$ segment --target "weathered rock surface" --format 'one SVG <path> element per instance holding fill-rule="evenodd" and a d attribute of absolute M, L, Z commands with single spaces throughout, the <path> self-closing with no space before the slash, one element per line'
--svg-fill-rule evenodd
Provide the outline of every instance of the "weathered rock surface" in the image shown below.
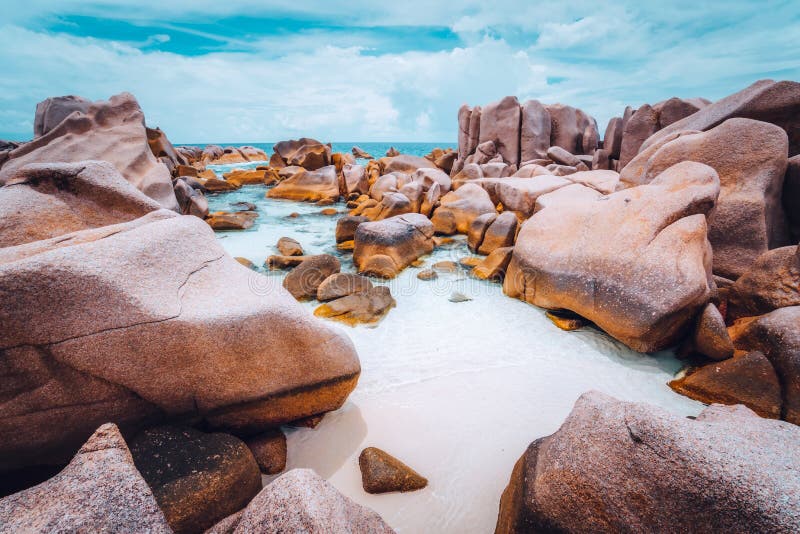
<path fill-rule="evenodd" d="M 783 404 L 781 414 L 781 418 L 800 426 L 800 306 L 792 306 L 779 309 L 756 318 L 739 320 L 729 330 L 736 349 L 746 351 L 759 351 L 765 355 L 774 368 L 781 386 Z"/>
<path fill-rule="evenodd" d="M 309 171 L 313 171 L 331 165 L 331 147 L 314 139 L 306 138 L 301 138 L 296 140 L 283 141 L 275 144 L 273 148 L 274 153 L 278 155 L 285 165 L 302 167 Z"/>
<path fill-rule="evenodd" d="M 660 142 L 675 133 L 688 130 L 707 131 L 734 117 L 747 118 L 774 124 L 785 130 L 789 138 L 789 156 L 800 154 L 800 83 L 792 81 L 759 80 L 741 91 L 706 106 L 695 113 L 664 128 L 648 139 L 642 146 L 642 150 Z"/>
<path fill-rule="evenodd" d="M 337 223 L 335 233 L 335 239 L 337 243 L 353 240 L 355 236 L 356 229 L 360 224 L 369 220 L 367 217 L 352 215 L 346 215 L 337 220 Z"/>
<path fill-rule="evenodd" d="M 800 480 L 795 472 L 800 458 L 800 428 L 784 422 L 762 419 L 745 407 L 708 407 L 694 420 L 676 416 L 655 406 L 618 401 L 601 393 L 591 392 L 583 394 L 560 429 L 553 435 L 534 441 L 517 463 L 502 498 L 496 532 L 780 532 L 792 532 L 800 528 Z"/>
<path fill-rule="evenodd" d="M 488 141 L 494 142 L 498 152 L 506 163 L 514 165 L 519 165 L 520 143 L 520 129 L 521 113 L 519 101 L 514 96 L 508 96 L 498 101 L 491 103 L 483 107 L 481 112 L 479 136 L 479 144 Z"/>
<path fill-rule="evenodd" d="M 281 255 L 288 256 L 302 256 L 304 252 L 302 245 L 296 240 L 292 238 L 288 237 L 281 237 L 278 241 L 276 246 Z"/>
<path fill-rule="evenodd" d="M 340 298 L 352 294 L 370 290 L 373 287 L 371 281 L 367 277 L 352 273 L 335 273 L 326 278 L 319 286 L 317 290 L 317 300 L 323 302 Z"/>
<path fill-rule="evenodd" d="M 677 162 L 689 160 L 707 164 L 716 170 L 720 178 L 721 188 L 717 207 L 709 217 L 709 238 L 714 250 L 714 273 L 736 280 L 760 255 L 771 248 L 788 244 L 788 231 L 781 201 L 783 179 L 787 165 L 787 138 L 785 132 L 775 125 L 743 118 L 733 118 L 706 132 L 683 134 L 675 138 L 664 138 L 664 143 L 643 151 L 621 172 L 620 179 L 627 184 L 646 183 Z"/>
<path fill-rule="evenodd" d="M 483 279 L 498 280 L 502 280 L 505 274 L 512 257 L 513 251 L 513 247 L 501 247 L 493 249 L 492 252 L 477 265 L 472 269 L 472 274 L 478 278 Z"/>
<path fill-rule="evenodd" d="M 275 280 L 250 271 L 225 253 L 206 224 L 199 219 L 161 210 L 128 222 L 86 230 L 0 250 L 0 361 L 5 369 L 17 370 L 0 382 L 0 435 L 0 471 L 31 465 L 64 462 L 102 422 L 112 421 L 127 429 L 169 417 L 204 421 L 209 427 L 252 432 L 338 408 L 355 385 L 361 368 L 351 342 L 309 315 Z"/>
<path fill-rule="evenodd" d="M 489 254 L 498 248 L 513 246 L 518 224 L 517 216 L 511 211 L 501 213 L 489 226 L 483 236 L 478 251 L 481 254 Z"/>
<path fill-rule="evenodd" d="M 632 116 L 625 126 L 623 133 L 619 161 L 620 168 L 624 168 L 638 154 L 643 143 L 658 130 L 658 112 L 649 105 L 644 103 Z"/>
<path fill-rule="evenodd" d="M 312 171 L 299 168 L 290 176 L 268 191 L 266 195 L 270 198 L 281 198 L 298 201 L 317 201 L 329 199 L 334 200 L 338 199 L 340 193 L 338 177 L 334 165 L 328 165 Z"/>
<path fill-rule="evenodd" d="M 435 164 L 426 158 L 422 157 L 407 155 L 398 155 L 381 161 L 385 161 L 384 168 L 384 173 L 389 174 L 398 172 L 410 175 L 419 169 L 426 168 L 435 168 Z"/>
<path fill-rule="evenodd" d="M 354 145 L 351 150 L 352 154 L 357 158 L 362 159 L 374 159 L 374 156 L 373 156 L 359 147 Z"/>
<path fill-rule="evenodd" d="M 136 468 L 123 438 L 114 424 L 104 424 L 94 432 L 65 469 L 57 475 L 43 483 L 0 500 L 0 532 L 137 532 L 168 533 L 172 532 L 149 487 Z"/>
<path fill-rule="evenodd" d="M 412 213 L 393 217 L 379 221 L 363 223 L 358 226 L 355 233 L 355 247 L 353 253 L 353 261 L 360 273 L 386 278 L 392 278 L 422 255 L 430 253 L 433 249 L 433 224 L 423 215 Z"/>
<path fill-rule="evenodd" d="M 665 171 L 649 184 L 614 193 L 605 197 L 562 203 L 543 209 L 525 223 L 520 230 L 504 284 L 504 291 L 509 295 L 548 309 L 568 309 L 588 319 L 636 351 L 650 352 L 668 347 L 682 336 L 692 319 L 707 303 L 712 293 L 711 250 L 706 237 L 706 214 L 713 208 L 719 191 L 719 182 L 714 169 L 698 163 L 683 162 Z"/>
<path fill-rule="evenodd" d="M 186 427 L 161 426 L 149 429 L 141 433 L 132 440 L 130 448 L 136 467 L 151 489 L 169 524 L 176 533 L 197 533 L 202 532 L 227 516 L 243 508 L 261 489 L 261 477 L 259 468 L 251 452 L 242 441 L 228 434 L 216 433 L 208 434 Z"/>
<path fill-rule="evenodd" d="M 390 492 L 405 492 L 418 490 L 427 486 L 427 479 L 399 460 L 380 449 L 373 447 L 364 448 L 359 457 L 359 463 L 362 479 L 362 485 L 365 491 L 372 494 L 378 494 Z"/>
<path fill-rule="evenodd" d="M 787 170 L 784 181 L 784 186 L 782 195 L 784 207 L 790 226 L 791 235 L 794 242 L 800 241 L 800 155 L 792 157 L 788 161 Z"/>
<path fill-rule="evenodd" d="M 34 121 L 34 137 L 36 138 L 48 133 L 74 112 L 86 114 L 92 104 L 92 102 L 82 97 L 73 95 L 50 97 L 37 104 Z"/>
<path fill-rule="evenodd" d="M 235 212 L 212 212 L 205 220 L 210 227 L 215 230 L 245 230 L 250 228 L 254 225 L 259 213 L 248 211 L 239 211 Z"/>
<path fill-rule="evenodd" d="M 751 267 L 729 288 L 727 306 L 727 318 L 730 323 L 740 318 L 762 315 L 778 308 L 800 305 L 800 253 L 797 246 L 787 246 L 767 251 L 757 258 Z"/>
<path fill-rule="evenodd" d="M 551 120 L 550 115 L 546 108 L 538 100 L 529 100 L 522 104 L 521 109 L 520 142 L 520 155 L 519 162 L 523 162 L 546 157 L 546 152 L 550 145 L 551 125 Z"/>
<path fill-rule="evenodd" d="M 120 222 L 133 220 L 146 214 L 160 209 L 160 205 L 137 189 L 122 177 L 113 165 L 107 162 L 88 161 L 75 163 L 30 164 L 18 170 L 0 190 L 0 247 L 8 247 L 54 237 L 76 231 L 100 227 Z"/>
<path fill-rule="evenodd" d="M 111 162 L 124 178 L 163 207 L 174 210 L 178 209 L 168 168 L 153 155 L 148 145 L 143 113 L 134 97 L 126 92 L 112 97 L 107 101 L 92 102 L 85 113 L 79 110 L 69 115 L 46 133 L 8 153 L 8 158 L 0 169 L 0 185 L 4 184 L 24 166 L 30 163 L 71 163 L 89 160 L 101 160 Z"/>
<path fill-rule="evenodd" d="M 352 501 L 338 492 L 334 487 L 310 469 L 294 469 L 282 475 L 262 490 L 239 516 L 231 521 L 226 522 L 225 529 L 214 532 L 231 532 L 235 534 L 246 534 L 258 532 L 293 533 L 297 532 L 318 533 L 348 533 L 393 534 L 393 530 L 373 511 Z"/>
<path fill-rule="evenodd" d="M 676 392 L 704 403 L 732 404 L 743 404 L 762 417 L 779 418 L 781 413 L 781 387 L 774 369 L 768 359 L 757 350 L 735 356 L 729 359 L 704 366 L 685 376 L 670 382 L 669 386 Z"/>
<path fill-rule="evenodd" d="M 456 190 L 448 193 L 440 199 L 440 205 L 433 213 L 432 222 L 437 232 L 445 234 L 462 233 L 466 234 L 472 221 L 477 217 L 485 213 L 495 213 L 495 207 L 488 193 L 481 187 L 472 183 L 467 183 Z"/>
<path fill-rule="evenodd" d="M 732 357 L 734 353 L 734 347 L 725 325 L 725 322 L 718 308 L 714 304 L 708 303 L 698 317 L 696 326 L 692 338 L 693 346 L 695 350 L 713 360 L 723 360 Z"/>
<path fill-rule="evenodd" d="M 347 195 L 354 193 L 359 193 L 364 194 L 369 192 L 370 186 L 366 172 L 366 168 L 362 165 L 350 164 L 345 164 L 342 170 L 342 190 L 341 192 Z"/>
<path fill-rule="evenodd" d="M 321 305 L 313 312 L 316 316 L 334 319 L 352 326 L 358 324 L 376 324 L 397 304 L 390 292 L 389 288 L 385 286 L 377 286 L 341 297 Z"/>
<path fill-rule="evenodd" d="M 337 258 L 328 254 L 321 254 L 307 257 L 300 264 L 287 274 L 283 281 L 283 287 L 293 296 L 299 300 L 316 299 L 318 288 L 328 277 L 340 271 L 341 265 Z"/>
<path fill-rule="evenodd" d="M 505 210 L 514 212 L 524 219 L 530 217 L 534 212 L 537 199 L 541 196 L 571 184 L 571 181 L 565 178 L 551 175 L 543 175 L 529 178 L 481 179 L 474 183 L 483 187 L 489 194 L 491 203 L 497 202 L 502 204 Z"/>
<path fill-rule="evenodd" d="M 264 433 L 251 437 L 245 439 L 245 443 L 253 455 L 262 473 L 267 474 L 276 474 L 281 472 L 285 469 L 287 457 L 287 446 L 286 437 L 282 430 L 278 429 L 274 429 Z"/>

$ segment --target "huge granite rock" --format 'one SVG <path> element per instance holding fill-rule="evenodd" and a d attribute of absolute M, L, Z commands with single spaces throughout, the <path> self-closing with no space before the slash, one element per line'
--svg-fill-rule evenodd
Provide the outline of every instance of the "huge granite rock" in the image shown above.
<path fill-rule="evenodd" d="M 133 220 L 161 208 L 156 201 L 145 195 L 122 177 L 113 165 L 107 162 L 87 161 L 88 162 L 30 164 L 18 170 L 0 190 L 0 247 L 8 247 L 50 238 L 76 231 L 100 227 L 120 222 Z"/>
<path fill-rule="evenodd" d="M 422 255 L 430 253 L 434 249 L 433 236 L 434 232 L 432 223 L 423 214 L 409 213 L 374 222 L 367 222 L 359 224 L 355 232 L 354 242 L 353 261 L 360 273 L 387 278 L 392 278 Z"/>
<path fill-rule="evenodd" d="M 583 394 L 558 432 L 533 442 L 516 464 L 502 498 L 496 532 L 500 534 L 530 532 L 794 532 L 800 529 L 800 480 L 796 468 L 800 461 L 800 428 L 784 422 L 761 418 L 743 406 L 710 406 L 694 420 L 674 415 L 655 406 L 619 401 L 595 391 Z"/>
<path fill-rule="evenodd" d="M 519 163 L 537 159 L 545 158 L 547 150 L 550 146 L 551 124 L 551 120 L 550 115 L 546 107 L 536 100 L 529 100 L 521 105 L 520 150 Z"/>
<path fill-rule="evenodd" d="M 314 170 L 307 170 L 301 167 L 296 167 L 294 173 L 267 192 L 267 198 L 280 198 L 299 201 L 337 200 L 340 194 L 339 181 L 334 165 L 330 165 Z"/>
<path fill-rule="evenodd" d="M 253 432 L 338 408 L 353 389 L 360 373 L 358 358 L 350 341 L 303 310 L 277 280 L 254 273 L 226 254 L 205 221 L 160 209 L 132 221 L 76 232 L 0 250 L 0 361 L 3 369 L 14 370 L 0 382 L 0 435 L 0 471 L 22 466 L 65 461 L 101 422 L 112 421 L 127 429 L 168 417 L 205 422 L 210 428 L 223 428 L 238 432 Z"/>
<path fill-rule="evenodd" d="M 800 83 L 792 81 L 761 80 L 740 91 L 706 106 L 697 112 L 669 125 L 648 138 L 641 147 L 642 151 L 653 145 L 657 144 L 673 134 L 686 130 L 707 131 L 734 117 L 747 118 L 772 123 L 785 130 L 789 139 L 789 156 L 800 153 Z"/>
<path fill-rule="evenodd" d="M 514 165 L 519 165 L 521 111 L 519 102 L 515 96 L 508 96 L 498 101 L 488 104 L 482 108 L 479 135 L 479 144 L 488 141 L 493 141 L 498 152 L 506 163 Z"/>
<path fill-rule="evenodd" d="M 684 162 L 667 169 L 649 184 L 617 192 L 604 197 L 582 198 L 544 208 L 522 225 L 504 284 L 506 294 L 545 308 L 570 310 L 592 321 L 611 335 L 636 350 L 647 352 L 666 348 L 678 340 L 712 295 L 711 250 L 706 235 L 706 215 L 714 206 L 719 190 L 719 182 L 715 170 L 703 164 Z"/>
<path fill-rule="evenodd" d="M 218 533 L 248 534 L 257 532 L 272 533 L 351 533 L 390 534 L 394 532 L 375 512 L 352 501 L 338 492 L 333 486 L 310 469 L 294 469 L 282 475 L 263 489 L 241 513 L 224 524 L 224 529 L 215 527 L 211 532 Z"/>
<path fill-rule="evenodd" d="M 8 159 L 0 169 L 0 185 L 4 184 L 24 166 L 30 163 L 69 163 L 88 160 L 103 160 L 112 163 L 126 179 L 144 193 L 158 202 L 163 207 L 174 210 L 178 209 L 168 168 L 153 155 L 148 144 L 144 121 L 144 114 L 132 94 L 124 93 L 112 97 L 107 101 L 93 102 L 85 112 L 78 110 L 69 115 L 46 133 L 10 152 Z"/>
<path fill-rule="evenodd" d="M 709 217 L 709 238 L 714 250 L 714 273 L 735 280 L 762 254 L 771 248 L 788 244 L 788 230 L 781 200 L 783 181 L 787 166 L 787 135 L 778 127 L 769 123 L 735 117 L 706 132 L 693 133 L 689 132 L 663 139 L 663 143 L 652 145 L 641 153 L 622 170 L 619 179 L 628 184 L 645 184 L 675 163 L 688 160 L 707 164 L 715 169 L 719 176 L 721 189 L 716 209 Z"/>
<path fill-rule="evenodd" d="M 243 508 L 262 489 L 261 473 L 253 455 L 245 443 L 233 436 L 222 433 L 205 433 L 189 428 L 169 426 L 160 426 L 143 431 L 131 441 L 130 449 L 137 469 L 150 487 L 171 528 L 178 534 L 203 532 L 219 521 Z"/>
<path fill-rule="evenodd" d="M 51 479 L 43 483 L 0 500 L 0 533 L 92 532 L 134 532 L 167 533 L 172 532 L 149 487 L 136 468 L 126 443 L 114 424 L 104 424 L 93 433 L 65 469 Z"/>
<path fill-rule="evenodd" d="M 299 166 L 311 171 L 316 170 L 331 164 L 331 147 L 314 139 L 306 138 L 301 138 L 297 140 L 282 141 L 274 145 L 273 150 L 280 158 L 286 166 Z"/>

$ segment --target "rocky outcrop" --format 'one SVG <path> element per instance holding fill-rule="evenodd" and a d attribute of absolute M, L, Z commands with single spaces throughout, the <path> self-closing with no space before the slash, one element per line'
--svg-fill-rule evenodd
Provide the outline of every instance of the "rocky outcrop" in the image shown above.
<path fill-rule="evenodd" d="M 74 112 L 81 114 L 86 114 L 93 103 L 83 97 L 72 95 L 51 97 L 37 104 L 34 121 L 34 137 L 37 138 L 51 131 Z"/>
<path fill-rule="evenodd" d="M 434 231 L 433 225 L 424 215 L 410 213 L 378 221 L 359 224 L 355 232 L 353 259 L 359 273 L 372 275 L 385 278 L 392 278 L 422 255 L 430 253 L 434 249 L 433 238 Z"/>
<path fill-rule="evenodd" d="M 359 147 L 354 145 L 351 150 L 353 156 L 359 159 L 366 159 L 370 160 L 375 158 L 373 156 Z"/>
<path fill-rule="evenodd" d="M 201 220 L 159 209 L 135 220 L 76 232 L 0 250 L 0 363 L 16 372 L 0 382 L 0 395 L 5 399 L 0 409 L 0 471 L 36 464 L 56 463 L 66 460 L 102 421 L 113 421 L 128 429 L 169 417 L 203 422 L 209 427 L 249 433 L 338 408 L 355 386 L 360 370 L 354 348 L 347 339 L 311 317 L 275 279 L 259 275 L 230 258 L 217 243 L 211 229 Z"/>
<path fill-rule="evenodd" d="M 362 450 L 359 456 L 359 466 L 362 478 L 362 486 L 367 493 L 376 494 L 391 492 L 405 492 L 418 490 L 427 486 L 428 480 L 399 460 L 382 450 L 375 447 L 369 447 Z"/>
<path fill-rule="evenodd" d="M 462 106 L 458 113 L 459 131 L 457 158 L 452 164 L 450 175 L 456 177 L 469 163 L 486 164 L 499 155 L 499 162 L 514 167 L 510 174 L 519 167 L 534 160 L 545 158 L 548 147 L 558 146 L 572 154 L 593 154 L 598 147 L 599 137 L 596 121 L 581 110 L 560 104 L 546 106 L 535 100 L 530 100 L 520 104 L 516 97 L 509 96 L 483 107 Z"/>
<path fill-rule="evenodd" d="M 151 489 L 170 526 L 176 534 L 202 532 L 227 516 L 243 508 L 261 489 L 261 477 L 258 465 L 248 447 L 240 440 L 228 434 L 216 433 L 209 434 L 185 427 L 161 426 L 144 431 L 131 441 L 130 448 L 136 467 Z"/>
<path fill-rule="evenodd" d="M 761 80 L 740 91 L 704 107 L 699 111 L 662 129 L 648 139 L 641 147 L 641 151 L 660 143 L 674 134 L 684 131 L 707 131 L 732 118 L 738 117 L 771 123 L 780 127 L 787 133 L 789 140 L 789 155 L 793 156 L 800 153 L 800 83 L 792 81 Z"/>
<path fill-rule="evenodd" d="M 684 162 L 667 169 L 649 184 L 617 192 L 607 196 L 560 203 L 544 208 L 523 224 L 516 241 L 514 253 L 504 283 L 506 294 L 548 309 L 566 309 L 585 317 L 633 349 L 645 352 L 663 349 L 677 341 L 686 331 L 694 317 L 707 303 L 714 287 L 711 277 L 711 250 L 706 237 L 706 214 L 713 208 L 719 191 L 719 182 L 715 171 L 702 163 Z"/>
<path fill-rule="evenodd" d="M 76 231 L 85 230 L 136 219 L 146 214 L 160 209 L 160 205 L 153 199 L 145 195 L 122 177 L 113 165 L 107 162 L 89 161 L 74 163 L 30 164 L 18 170 L 0 190 L 0 247 L 9 247 L 51 238 Z"/>
<path fill-rule="evenodd" d="M 0 500 L 0 532 L 147 532 L 168 534 L 172 532 L 149 487 L 136 468 L 126 444 L 115 424 L 104 424 L 93 433 L 64 470 L 46 482 Z"/>
<path fill-rule="evenodd" d="M 93 102 L 84 113 L 79 110 L 70 114 L 46 133 L 10 152 L 6 161 L 0 169 L 0 185 L 4 184 L 26 165 L 32 163 L 71 163 L 89 160 L 102 160 L 112 163 L 124 178 L 163 207 L 178 210 L 168 168 L 155 157 L 149 148 L 143 113 L 133 95 L 125 93 L 111 97 L 108 101 Z"/>
<path fill-rule="evenodd" d="M 787 165 L 787 136 L 778 126 L 741 117 L 726 121 L 714 128 L 702 133 L 683 132 L 675 137 L 668 137 L 644 150 L 621 172 L 620 179 L 627 184 L 645 184 L 675 163 L 688 160 L 707 164 L 716 170 L 720 179 L 721 189 L 716 209 L 709 217 L 709 238 L 714 250 L 714 273 L 734 280 L 748 269 L 758 256 L 770 249 L 788 244 L 788 231 L 781 201 L 783 180 Z"/>
<path fill-rule="evenodd" d="M 282 475 L 263 489 L 251 502 L 238 517 L 226 522 L 224 530 L 213 529 L 212 532 L 227 532 L 235 534 L 245 534 L 257 532 L 300 532 L 319 533 L 328 532 L 386 534 L 393 534 L 393 530 L 374 512 L 352 501 L 338 492 L 334 487 L 310 469 L 294 469 Z"/>
<path fill-rule="evenodd" d="M 306 138 L 301 138 L 297 140 L 282 141 L 276 144 L 272 147 L 274 152 L 285 166 L 297 166 L 305 168 L 306 170 L 313 171 L 331 165 L 331 147 L 314 139 Z"/>
<path fill-rule="evenodd" d="M 266 193 L 268 198 L 280 198 L 298 201 L 338 200 L 340 194 L 339 181 L 334 165 L 330 165 L 311 171 L 299 168 L 289 177 L 285 179 Z"/>
<path fill-rule="evenodd" d="M 479 144 L 489 141 L 493 142 L 498 152 L 506 163 L 514 165 L 519 165 L 521 111 L 519 102 L 516 97 L 508 96 L 499 101 L 491 103 L 483 107 L 481 112 L 479 136 Z"/>
<path fill-rule="evenodd" d="M 152 128 L 146 127 L 147 141 L 151 151 L 155 157 L 164 163 L 169 168 L 171 172 L 174 172 L 178 165 L 185 165 L 187 160 L 179 153 L 178 153 L 163 131 L 158 128 Z"/>
<path fill-rule="evenodd" d="M 352 273 L 335 273 L 326 278 L 317 288 L 317 300 L 323 302 L 337 299 L 352 294 L 370 290 L 373 286 L 369 279 L 363 276 Z"/>
<path fill-rule="evenodd" d="M 745 407 L 710 406 L 694 420 L 677 416 L 654 406 L 619 401 L 595 391 L 582 395 L 558 432 L 533 442 L 516 464 L 502 498 L 496 530 L 498 534 L 524 532 L 791 532 L 800 529 L 800 481 L 794 471 L 800 460 L 800 428 L 783 422 L 760 418 Z"/>
<path fill-rule="evenodd" d="M 618 152 L 614 152 L 615 146 L 611 145 L 611 157 L 618 160 L 617 167 L 622 168 L 630 162 L 639 152 L 645 142 L 652 135 L 678 121 L 695 113 L 711 103 L 703 98 L 683 99 L 674 97 L 651 106 L 646 103 L 635 111 L 631 110 L 630 116 L 622 123 L 615 123 L 613 126 L 619 126 L 622 131 L 618 133 L 615 128 L 610 134 L 614 136 L 620 135 Z M 609 128 L 613 125 L 609 123 Z"/>

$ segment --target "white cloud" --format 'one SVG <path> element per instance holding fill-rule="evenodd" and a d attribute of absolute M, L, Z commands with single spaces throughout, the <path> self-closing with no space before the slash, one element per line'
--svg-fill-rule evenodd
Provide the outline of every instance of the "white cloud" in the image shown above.
<path fill-rule="evenodd" d="M 35 103 L 56 94 L 80 94 L 97 100 L 125 90 L 136 94 L 150 123 L 162 127 L 175 142 L 264 142 L 302 135 L 337 141 L 454 141 L 456 136 L 456 112 L 461 103 L 485 104 L 508 94 L 580 106 L 596 117 L 601 128 L 627 104 L 636 105 L 675 96 L 719 98 L 763 77 L 800 78 L 797 50 L 800 28 L 797 11 L 783 5 L 767 10 L 742 2 L 720 6 L 692 3 L 654 8 L 634 2 L 613 2 L 598 8 L 594 3 L 524 2 L 501 0 L 491 5 L 471 0 L 455 9 L 448 3 L 418 0 L 384 6 L 361 0 L 346 5 L 325 3 L 311 7 L 287 0 L 273 1 L 267 10 L 257 0 L 198 0 L 121 2 L 112 9 L 103 1 L 33 0 L 9 12 L 10 23 L 0 29 L 0 131 L 22 137 L 30 135 Z M 246 46 L 247 53 L 231 50 L 196 56 L 140 50 L 144 43 L 126 43 L 49 33 L 25 28 L 25 23 L 52 13 L 80 13 L 123 18 L 159 15 L 163 28 L 200 16 L 260 12 L 276 16 L 284 12 L 326 18 L 338 24 L 436 26 L 449 26 L 463 38 L 463 44 L 448 50 L 384 53 L 380 32 L 349 36 L 323 29 L 246 40 L 238 35 L 225 35 L 225 41 Z M 152 46 L 169 38 L 167 29 L 154 32 L 146 42 Z"/>

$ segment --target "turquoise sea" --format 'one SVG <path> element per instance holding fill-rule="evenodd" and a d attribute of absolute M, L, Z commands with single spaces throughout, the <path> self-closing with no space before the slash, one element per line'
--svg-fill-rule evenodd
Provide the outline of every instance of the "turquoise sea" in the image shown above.
<path fill-rule="evenodd" d="M 444 149 L 458 147 L 456 142 L 427 143 L 405 142 L 392 143 L 390 142 L 331 142 L 333 152 L 349 152 L 353 146 L 357 146 L 369 153 L 377 158 L 383 156 L 390 147 L 396 148 L 400 153 L 410 155 L 423 156 L 429 153 L 433 149 L 437 147 Z M 204 144 L 189 144 L 181 146 L 200 146 L 204 147 L 208 144 L 214 144 L 222 146 L 252 146 L 263 149 L 268 155 L 272 153 L 272 150 L 275 143 L 208 143 Z"/>

